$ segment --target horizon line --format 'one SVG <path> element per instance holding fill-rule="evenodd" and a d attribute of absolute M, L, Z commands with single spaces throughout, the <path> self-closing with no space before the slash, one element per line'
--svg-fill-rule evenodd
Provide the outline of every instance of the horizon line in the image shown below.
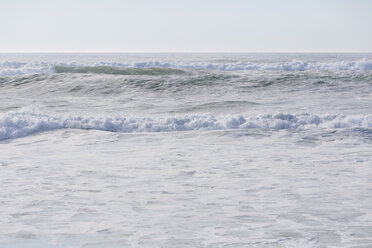
<path fill-rule="evenodd" d="M 306 54 L 330 54 L 335 53 L 342 54 L 350 53 L 348 54 L 357 53 L 372 53 L 372 51 L 295 51 L 297 52 L 291 51 L 232 51 L 174 51 L 0 51 L 0 54 L 22 54 L 20 53 L 29 54 L 60 54 L 66 53 L 87 54 L 121 54 L 119 53 L 126 54 L 168 54 L 209 54 L 237 54 L 241 53 L 260 54 L 297 54 L 301 53 Z"/>

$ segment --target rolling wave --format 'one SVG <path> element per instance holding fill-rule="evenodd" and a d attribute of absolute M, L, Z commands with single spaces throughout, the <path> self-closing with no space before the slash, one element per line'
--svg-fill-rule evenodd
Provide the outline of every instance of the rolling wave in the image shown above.
<path fill-rule="evenodd" d="M 202 115 L 190 115 L 155 119 L 149 118 L 111 117 L 99 117 L 60 115 L 62 116 L 41 114 L 36 111 L 11 111 L 0 115 L 0 140 L 12 139 L 26 136 L 46 131 L 62 129 L 88 129 L 127 133 L 144 132 L 168 132 L 198 130 L 250 129 L 254 128 L 271 129 L 292 129 L 296 130 L 322 128 L 372 128 L 372 115 L 315 115 L 307 113 L 297 114 L 263 114 L 255 116 L 243 115 L 230 115 L 224 116 Z"/>
<path fill-rule="evenodd" d="M 84 67 L 62 66 L 57 66 L 56 64 L 55 69 L 56 73 L 91 73 L 102 74 L 125 75 L 164 75 L 177 74 L 181 74 L 186 73 L 182 70 L 178 69 L 155 67 L 153 68 L 126 68 L 122 67 L 104 66 L 90 66 Z"/>
<path fill-rule="evenodd" d="M 152 75 L 179 74 L 184 72 L 184 69 L 214 70 L 221 71 L 253 71 L 257 70 L 266 71 L 329 71 L 333 70 L 366 71 L 372 71 L 372 61 L 368 60 L 359 60 L 357 61 L 321 62 L 294 61 L 270 63 L 236 62 L 224 63 L 208 63 L 198 62 L 192 63 L 178 62 L 172 63 L 157 61 L 137 62 L 127 63 L 105 62 L 100 62 L 90 65 L 79 64 L 75 62 L 65 63 L 34 62 L 30 63 L 13 61 L 5 61 L 0 63 L 0 76 L 13 76 L 29 74 L 72 73 L 93 73 L 108 74 L 131 75 Z"/>
<path fill-rule="evenodd" d="M 6 77 L 9 76 L 17 76 L 31 74 L 48 74 L 55 73 L 55 69 L 54 65 L 47 62 L 35 62 L 31 63 L 12 61 L 3 61 L 5 62 L 0 62 L 0 76 Z"/>

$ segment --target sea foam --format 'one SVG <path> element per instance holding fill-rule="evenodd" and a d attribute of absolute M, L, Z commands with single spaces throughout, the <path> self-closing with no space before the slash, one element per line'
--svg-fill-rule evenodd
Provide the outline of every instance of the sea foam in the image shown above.
<path fill-rule="evenodd" d="M 372 61 L 363 59 L 365 60 L 351 61 L 325 62 L 310 62 L 293 60 L 293 61 L 270 63 L 256 63 L 244 61 L 240 62 L 223 63 L 189 62 L 174 62 L 152 61 L 120 63 L 116 62 L 105 62 L 103 61 L 92 64 L 83 64 L 75 62 L 65 63 L 33 62 L 28 63 L 24 62 L 10 61 L 5 61 L 0 63 L 0 76 L 12 76 L 28 74 L 55 73 L 59 71 L 61 72 L 78 73 L 106 73 L 101 70 L 92 70 L 92 67 L 100 67 L 100 66 L 116 68 L 159 68 L 182 69 L 196 69 L 207 70 L 230 71 L 244 71 L 257 70 L 280 71 L 307 71 L 311 70 L 318 71 L 344 70 L 363 71 L 367 71 L 372 70 Z M 83 67 L 89 67 L 89 70 L 84 70 Z M 57 66 L 60 70 L 55 70 Z"/>
<path fill-rule="evenodd" d="M 37 111 L 21 111 L 17 112 L 11 111 L 0 115 L 0 140 L 16 138 L 22 137 L 45 131 L 61 129 L 90 129 L 107 131 L 128 133 L 139 132 L 166 132 L 198 130 L 250 129 L 254 128 L 271 129 L 295 129 L 299 130 L 303 129 L 326 128 L 372 128 L 372 115 L 334 115 L 330 114 L 316 115 L 307 113 L 295 114 L 263 114 L 254 116 L 250 115 L 223 115 L 219 116 L 207 115 L 196 115 L 178 116 L 163 118 L 137 118 L 117 116 L 115 117 L 100 117 L 61 115 L 50 115 L 37 113 Z"/>
<path fill-rule="evenodd" d="M 12 61 L 5 61 L 0 63 L 0 76 L 14 76 L 30 74 L 45 74 L 56 73 L 54 65 L 47 62 L 35 62 L 31 63 Z"/>

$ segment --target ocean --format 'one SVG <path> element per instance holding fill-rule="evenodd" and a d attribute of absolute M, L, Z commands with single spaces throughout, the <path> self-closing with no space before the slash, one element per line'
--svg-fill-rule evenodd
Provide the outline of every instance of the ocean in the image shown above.
<path fill-rule="evenodd" d="M 179 54 L 66 54 L 20 54 L 0 54 L 0 248 L 41 248 L 45 247 L 80 248 L 155 247 L 159 248 L 280 247 L 372 247 L 372 54 L 270 54 L 266 53 L 248 54 L 233 53 Z"/>

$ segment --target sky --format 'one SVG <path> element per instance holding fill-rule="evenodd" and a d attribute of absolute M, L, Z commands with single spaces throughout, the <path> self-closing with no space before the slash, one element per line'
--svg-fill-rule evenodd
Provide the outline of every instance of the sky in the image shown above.
<path fill-rule="evenodd" d="M 372 52 L 372 0 L 171 0 L 27 0 L 0 0 L 0 52 Z"/>

